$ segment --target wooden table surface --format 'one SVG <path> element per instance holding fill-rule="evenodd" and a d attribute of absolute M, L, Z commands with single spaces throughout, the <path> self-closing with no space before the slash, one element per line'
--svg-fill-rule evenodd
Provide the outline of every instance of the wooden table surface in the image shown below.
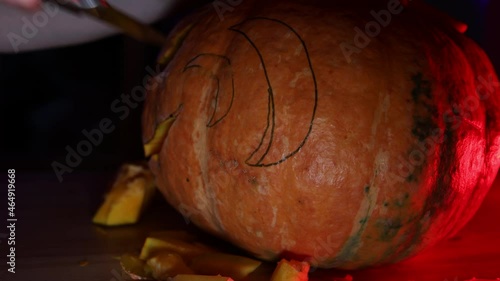
<path fill-rule="evenodd" d="M 7 230 L 2 226 L 0 244 L 2 260 L 0 280 L 39 281 L 120 281 L 127 280 L 122 274 L 117 257 L 126 252 L 138 252 L 145 238 L 150 231 L 169 229 L 186 229 L 197 231 L 194 227 L 186 222 L 158 196 L 139 224 L 132 226 L 112 228 L 105 228 L 93 225 L 90 221 L 99 204 L 106 186 L 111 178 L 112 172 L 106 173 L 76 172 L 66 177 L 64 182 L 59 183 L 53 173 L 32 173 L 17 171 L 16 202 L 16 273 L 12 274 L 6 271 L 7 242 L 3 239 Z M 443 281 L 468 280 L 473 278 L 493 280 L 500 277 L 500 178 L 498 178 L 482 207 L 472 221 L 454 238 L 441 243 L 410 260 L 394 265 L 353 272 L 329 271 L 315 271 L 311 276 L 316 280 L 339 280 L 347 274 L 351 275 L 355 281 L 399 280 L 404 281 Z"/>

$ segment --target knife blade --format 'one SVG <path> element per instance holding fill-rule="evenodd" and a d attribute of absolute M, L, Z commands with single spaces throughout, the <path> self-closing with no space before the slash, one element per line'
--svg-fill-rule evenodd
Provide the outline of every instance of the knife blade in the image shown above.
<path fill-rule="evenodd" d="M 86 14 L 119 28 L 121 30 L 126 34 L 131 37 L 142 42 L 158 46 L 163 46 L 166 42 L 166 37 L 161 33 L 149 25 L 142 23 L 130 16 L 112 7 L 107 1 L 87 0 L 76 1 L 62 0 L 44 0 L 44 2 L 49 2 L 57 5 L 72 13 L 81 14 Z"/>

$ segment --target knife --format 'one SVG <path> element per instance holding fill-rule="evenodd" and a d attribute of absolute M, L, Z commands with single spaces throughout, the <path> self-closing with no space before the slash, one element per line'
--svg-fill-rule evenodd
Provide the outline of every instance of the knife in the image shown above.
<path fill-rule="evenodd" d="M 142 42 L 158 46 L 163 46 L 166 42 L 166 38 L 163 34 L 146 24 L 140 22 L 126 14 L 114 8 L 105 0 L 44 0 L 42 1 L 55 4 L 63 8 L 68 11 L 78 14 L 86 14 L 101 20 L 121 29 L 126 34 Z"/>

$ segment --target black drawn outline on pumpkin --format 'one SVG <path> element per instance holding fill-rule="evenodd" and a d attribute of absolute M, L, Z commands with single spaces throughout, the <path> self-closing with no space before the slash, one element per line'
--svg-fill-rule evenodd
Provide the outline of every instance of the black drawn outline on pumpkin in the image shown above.
<path fill-rule="evenodd" d="M 267 123 L 259 144 L 256 148 L 245 161 L 247 165 L 255 167 L 267 167 L 277 165 L 285 161 L 296 154 L 304 146 L 312 131 L 318 103 L 318 91 L 317 82 L 308 49 L 305 42 L 295 29 L 281 20 L 263 17 L 253 17 L 245 20 L 238 24 L 231 26 L 229 30 L 239 33 L 250 43 L 255 50 L 261 62 L 268 87 L 268 110 Z M 274 140 L 275 120 L 275 111 L 274 96 L 272 86 L 262 54 L 250 37 L 245 33 L 235 28 L 241 26 L 248 22 L 254 20 L 265 20 L 277 23 L 289 29 L 297 38 L 300 42 L 304 50 L 314 86 L 314 104 L 311 119 L 307 133 L 297 148 L 277 161 L 269 163 L 262 163 L 271 149 Z M 210 78 L 216 80 L 217 85 L 214 110 L 209 119 L 206 126 L 210 128 L 214 127 L 228 115 L 232 107 L 235 95 L 234 80 L 234 76 L 231 69 L 231 80 L 232 87 L 231 100 L 228 107 L 221 117 L 214 121 L 218 109 L 220 89 L 220 81 L 219 77 L 211 73 Z M 201 57 L 209 56 L 225 60 L 226 64 L 231 68 L 231 60 L 226 56 L 210 53 L 201 53 L 189 60 L 184 67 L 183 72 L 193 68 L 204 68 L 199 64 L 192 64 Z M 270 139 L 264 152 L 260 157 L 256 163 L 249 162 L 261 148 L 268 133 L 270 128 Z"/>
<path fill-rule="evenodd" d="M 316 113 L 318 101 L 318 90 L 316 77 L 314 71 L 308 49 L 303 39 L 294 28 L 281 20 L 263 17 L 253 17 L 247 19 L 240 23 L 232 26 L 229 29 L 242 35 L 250 43 L 257 53 L 262 64 L 262 66 L 268 87 L 268 113 L 267 124 L 259 144 L 257 147 L 245 161 L 246 165 L 257 167 L 267 167 L 277 165 L 285 161 L 299 152 L 302 147 L 304 146 L 312 131 L 314 121 Z M 250 21 L 254 21 L 255 20 L 262 20 L 274 22 L 284 26 L 294 33 L 298 40 L 300 41 L 305 52 L 314 86 L 314 104 L 312 112 L 312 115 L 308 130 L 304 138 L 296 149 L 283 157 L 277 161 L 269 163 L 262 163 L 269 152 L 273 143 L 275 126 L 275 113 L 274 96 L 272 86 L 262 54 L 256 45 L 246 33 L 236 28 Z M 264 141 L 269 131 L 270 126 L 270 139 L 264 152 L 256 163 L 251 163 L 250 161 L 261 148 L 264 144 Z"/>
<path fill-rule="evenodd" d="M 220 87 L 220 80 L 218 76 L 211 73 L 210 78 L 215 80 L 217 84 L 215 99 L 215 104 L 214 109 L 206 125 L 209 128 L 216 126 L 220 122 L 228 115 L 232 107 L 234 99 L 235 92 L 234 85 L 234 78 L 232 70 L 231 61 L 228 57 L 221 55 L 210 53 L 203 53 L 197 55 L 188 61 L 183 70 L 183 72 L 193 68 L 203 68 L 202 64 L 194 64 L 199 58 L 204 57 L 212 57 L 224 60 L 226 64 L 230 69 L 231 79 L 231 88 L 232 86 L 231 99 L 229 105 L 220 118 L 214 120 L 216 116 L 219 103 Z"/>

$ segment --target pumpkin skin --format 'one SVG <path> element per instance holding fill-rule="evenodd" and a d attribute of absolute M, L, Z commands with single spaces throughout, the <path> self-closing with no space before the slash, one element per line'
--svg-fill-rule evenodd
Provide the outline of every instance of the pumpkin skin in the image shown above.
<path fill-rule="evenodd" d="M 355 27 L 363 29 L 373 18 L 369 11 L 387 9 L 387 1 L 247 1 L 225 13 L 222 22 L 211 5 L 182 22 L 170 36 L 177 39 L 179 31 L 192 27 L 174 53 L 170 46 L 163 52 L 173 56 L 157 83 L 153 84 L 146 101 L 143 119 L 143 142 L 148 143 L 161 122 L 172 116 L 176 118 L 150 164 L 159 188 L 169 203 L 198 226 L 235 244 L 263 260 L 276 260 L 282 257 L 308 260 L 313 266 L 351 269 L 400 261 L 457 232 L 476 213 L 499 168 L 499 83 L 488 58 L 477 45 L 458 31 L 451 20 L 440 16 L 415 1 L 406 6 L 363 48 L 346 59 L 341 43 L 355 45 Z"/>

